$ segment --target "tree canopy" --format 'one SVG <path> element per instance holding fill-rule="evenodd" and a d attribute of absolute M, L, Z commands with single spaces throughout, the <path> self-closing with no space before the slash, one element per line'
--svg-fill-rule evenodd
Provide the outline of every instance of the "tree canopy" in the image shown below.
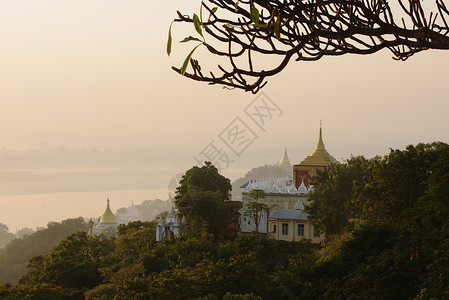
<path fill-rule="evenodd" d="M 429 49 L 449 49 L 449 32 L 448 19 L 449 13 L 444 0 L 436 0 L 434 9 L 430 12 L 426 11 L 421 1 L 354 0 L 309 0 L 305 1 L 257 0 L 202 0 L 199 14 L 186 15 L 178 11 L 178 17 L 172 22 L 193 24 L 197 35 L 186 37 L 182 42 L 196 43 L 181 67 L 172 67 L 175 71 L 192 79 L 231 88 L 237 88 L 256 93 L 267 83 L 266 78 L 280 73 L 290 61 L 315 61 L 327 56 L 338 56 L 348 54 L 370 54 L 388 48 L 396 60 L 405 60 L 416 53 Z M 201 45 L 218 61 L 226 63 L 204 70 L 194 56 L 194 51 Z M 172 44 L 171 24 L 166 52 L 170 55 Z M 276 57 L 277 61 L 272 65 L 267 64 L 267 55 L 271 58 Z"/>
<path fill-rule="evenodd" d="M 215 234 L 222 228 L 231 222 L 235 214 L 224 202 L 230 199 L 232 186 L 229 179 L 219 174 L 218 169 L 209 162 L 205 162 L 204 166 L 200 167 L 195 166 L 188 170 L 179 182 L 179 186 L 176 191 L 175 202 L 177 208 L 180 215 L 187 217 L 189 229 L 200 228 L 204 228 L 209 232 Z"/>
<path fill-rule="evenodd" d="M 102 260 L 113 248 L 113 241 L 104 236 L 100 237 L 88 237 L 86 232 L 78 232 L 71 235 L 53 247 L 51 251 L 46 255 L 37 256 L 30 260 L 27 273 L 20 279 L 20 283 L 29 285 L 38 284 L 44 282 L 71 289 L 76 289 L 91 288 L 101 283 L 101 274 L 98 267 L 103 267 Z"/>
<path fill-rule="evenodd" d="M 382 158 L 376 157 L 368 160 L 362 157 L 353 157 L 343 164 L 333 165 L 317 173 L 312 179 L 314 190 L 309 196 L 310 204 L 305 208 L 310 214 L 313 222 L 328 234 L 340 234 L 352 226 L 362 223 L 379 222 L 385 224 L 405 224 L 405 220 L 410 220 L 410 210 L 415 209 L 423 200 L 427 193 L 433 190 L 430 179 L 434 177 L 435 171 L 441 169 L 443 165 L 440 161 L 449 150 L 449 146 L 443 143 L 433 143 L 431 144 L 419 144 L 415 146 L 410 145 L 404 150 L 391 150 L 389 154 Z M 442 179 L 432 179 L 438 182 Z"/>
<path fill-rule="evenodd" d="M 14 239 L 14 234 L 10 233 L 8 228 L 7 225 L 0 223 L 0 249 L 4 247 L 7 244 L 13 239 Z"/>

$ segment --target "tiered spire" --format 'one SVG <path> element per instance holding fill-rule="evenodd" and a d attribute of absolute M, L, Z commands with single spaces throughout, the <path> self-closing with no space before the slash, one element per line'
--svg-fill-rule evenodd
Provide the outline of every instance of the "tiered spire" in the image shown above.
<path fill-rule="evenodd" d="M 289 158 L 287 153 L 287 149 L 285 146 L 284 154 L 282 158 L 279 163 L 279 167 L 280 167 L 286 172 L 291 172 L 292 168 L 292 166 Z"/>
<path fill-rule="evenodd" d="M 320 123 L 319 139 L 315 148 L 311 155 L 310 155 L 300 163 L 300 165 L 321 166 L 327 166 L 333 163 L 338 163 L 338 161 L 328 153 L 325 147 L 322 136 L 322 131 L 321 120 Z"/>
<path fill-rule="evenodd" d="M 103 215 L 102 215 L 99 223 L 102 224 L 112 224 L 116 223 L 116 220 L 114 215 L 110 207 L 110 201 L 108 197 L 107 202 L 107 206 L 105 211 Z"/>

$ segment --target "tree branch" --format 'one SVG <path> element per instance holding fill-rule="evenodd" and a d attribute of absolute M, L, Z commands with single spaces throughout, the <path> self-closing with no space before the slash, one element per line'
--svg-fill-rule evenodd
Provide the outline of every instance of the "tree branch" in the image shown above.
<path fill-rule="evenodd" d="M 402 0 L 398 0 L 400 10 L 393 12 L 387 0 L 277 0 L 273 1 L 267 0 L 239 1 L 225 0 L 208 0 L 211 4 L 217 6 L 218 10 L 212 9 L 203 1 L 203 6 L 210 15 L 210 19 L 202 24 L 207 37 L 206 49 L 213 56 L 227 57 L 229 64 L 225 66 L 218 65 L 216 71 L 208 70 L 209 76 L 203 75 L 199 62 L 192 59 L 190 63 L 193 71 L 189 69 L 184 75 L 191 79 L 221 85 L 228 88 L 237 88 L 256 93 L 266 84 L 265 78 L 281 73 L 295 54 L 295 61 L 316 61 L 325 56 L 336 56 L 348 53 L 366 55 L 388 48 L 393 54 L 393 59 L 405 60 L 416 53 L 429 49 L 449 49 L 449 29 L 447 21 L 449 12 L 443 0 L 436 0 L 436 13 L 432 12 L 428 18 L 419 0 L 409 0 L 407 6 Z M 193 19 L 178 12 L 178 18 L 173 22 L 182 23 L 193 23 Z M 252 18 L 251 4 L 260 12 L 257 26 Z M 276 57 L 280 58 L 275 66 L 266 66 Z M 180 68 L 172 67 L 176 72 L 181 73 Z M 402 21 L 396 24 L 394 16 Z M 220 46 L 227 50 L 218 50 Z"/>

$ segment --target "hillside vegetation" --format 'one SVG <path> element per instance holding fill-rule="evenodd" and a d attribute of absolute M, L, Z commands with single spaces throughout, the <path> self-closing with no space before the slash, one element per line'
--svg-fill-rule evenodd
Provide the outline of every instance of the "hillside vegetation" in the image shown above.
<path fill-rule="evenodd" d="M 61 222 L 50 222 L 45 229 L 39 230 L 29 235 L 25 235 L 21 238 L 12 240 L 2 249 L 0 249 L 0 282 L 17 283 L 20 277 L 26 273 L 26 267 L 31 259 L 35 256 L 48 253 L 53 245 L 57 244 L 71 234 L 80 231 L 87 231 L 87 225 L 81 217 L 80 218 L 68 219 Z"/>
<path fill-rule="evenodd" d="M 155 222 L 133 222 L 125 226 L 120 225 L 117 238 L 89 238 L 82 232 L 73 234 L 58 244 L 47 254 L 33 257 L 19 285 L 0 284 L 0 299 L 248 299 L 449 299 L 449 146 L 442 143 L 411 145 L 405 150 L 392 150 L 388 156 L 369 159 L 355 157 L 340 165 L 333 166 L 317 174 L 313 179 L 315 190 L 310 196 L 308 209 L 312 219 L 328 237 L 324 248 L 317 250 L 309 247 L 308 241 L 288 242 L 266 239 L 254 234 L 237 237 L 226 237 L 214 235 L 206 231 L 197 232 L 172 241 L 155 242 Z"/>

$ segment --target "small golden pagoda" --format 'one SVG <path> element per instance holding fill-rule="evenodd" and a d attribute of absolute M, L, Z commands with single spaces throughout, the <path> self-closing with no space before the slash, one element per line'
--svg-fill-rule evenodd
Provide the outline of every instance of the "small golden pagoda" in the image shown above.
<path fill-rule="evenodd" d="M 111 210 L 109 201 L 110 202 L 109 197 L 107 200 L 107 206 L 105 211 L 103 215 L 102 215 L 99 223 L 102 224 L 114 224 L 116 223 L 116 219 L 114 215 Z"/>
<path fill-rule="evenodd" d="M 319 139 L 314 151 L 299 164 L 293 166 L 293 178 L 296 188 L 300 186 L 302 182 L 308 187 L 310 186 L 309 181 L 310 177 L 314 175 L 317 169 L 322 169 L 334 163 L 337 164 L 339 163 L 335 158 L 328 153 L 325 147 L 322 137 L 322 129 L 320 123 Z"/>
<path fill-rule="evenodd" d="M 103 234 L 109 236 L 111 236 L 116 235 L 117 231 L 118 224 L 115 216 L 112 212 L 111 207 L 110 209 L 109 197 L 107 200 L 107 206 L 105 211 L 101 217 L 99 222 L 97 225 L 93 226 L 92 231 L 93 235 L 97 235 Z"/>

